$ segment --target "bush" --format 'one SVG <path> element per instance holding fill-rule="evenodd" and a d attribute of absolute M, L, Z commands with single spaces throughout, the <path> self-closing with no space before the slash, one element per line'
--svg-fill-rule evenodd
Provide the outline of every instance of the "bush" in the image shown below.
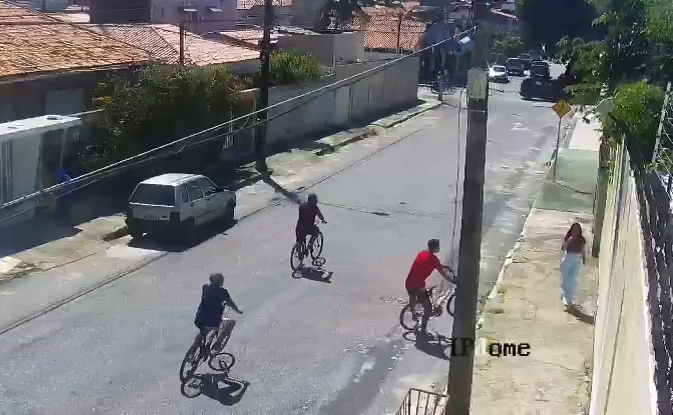
<path fill-rule="evenodd" d="M 211 67 L 195 67 L 153 66 L 141 70 L 132 78 L 114 78 L 99 86 L 95 94 L 94 108 L 104 110 L 92 127 L 90 137 L 81 140 L 78 150 L 79 163 L 84 170 L 96 169 L 165 144 L 188 135 L 227 121 L 232 114 L 237 114 L 241 106 L 240 81 L 230 75 L 226 69 Z"/>
<path fill-rule="evenodd" d="M 648 84 L 644 81 L 622 85 L 617 88 L 614 97 L 612 115 L 631 129 L 628 133 L 636 137 L 642 153 L 647 160 L 651 159 L 658 132 L 660 117 L 664 101 L 664 91 L 659 87 Z M 620 132 L 616 125 L 609 118 L 602 121 L 608 137 L 616 138 L 621 136 Z"/>
<path fill-rule="evenodd" d="M 272 86 L 277 86 L 298 83 L 313 80 L 319 80 L 323 75 L 323 71 L 320 64 L 316 58 L 308 55 L 302 55 L 292 51 L 288 52 L 281 52 L 273 54 L 270 61 L 270 69 Z M 260 73 L 259 70 L 254 73 L 252 83 L 254 87 L 259 87 L 260 83 Z"/>

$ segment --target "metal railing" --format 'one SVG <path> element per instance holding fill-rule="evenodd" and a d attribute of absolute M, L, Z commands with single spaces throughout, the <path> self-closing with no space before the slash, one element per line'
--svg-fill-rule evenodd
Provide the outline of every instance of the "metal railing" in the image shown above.
<path fill-rule="evenodd" d="M 396 414 L 397 415 L 441 415 L 446 404 L 448 396 L 444 394 L 413 388 L 411 388 L 408 392 Z"/>

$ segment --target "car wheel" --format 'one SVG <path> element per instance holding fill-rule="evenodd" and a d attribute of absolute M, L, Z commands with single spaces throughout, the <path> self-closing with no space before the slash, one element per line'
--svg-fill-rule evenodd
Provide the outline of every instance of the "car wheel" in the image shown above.
<path fill-rule="evenodd" d="M 196 233 L 196 223 L 194 218 L 190 218 L 183 222 L 181 232 L 182 236 L 189 242 L 193 241 L 195 237 Z"/>
<path fill-rule="evenodd" d="M 230 224 L 234 222 L 235 218 L 235 202 L 231 200 L 227 203 L 227 204 L 224 211 L 224 216 L 223 218 L 226 223 Z"/>

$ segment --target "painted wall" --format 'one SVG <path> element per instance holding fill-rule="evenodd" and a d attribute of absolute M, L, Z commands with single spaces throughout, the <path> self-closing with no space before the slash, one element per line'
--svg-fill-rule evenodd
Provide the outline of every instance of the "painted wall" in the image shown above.
<path fill-rule="evenodd" d="M 636 194 L 635 180 L 628 166 L 628 156 L 625 151 L 620 151 L 613 174 L 606 203 L 606 210 L 602 232 L 599 262 L 599 288 L 594 343 L 592 385 L 590 415 L 656 415 L 656 397 L 653 380 L 654 372 L 654 359 L 651 339 L 650 316 L 647 301 L 648 283 L 640 222 L 639 206 Z"/>

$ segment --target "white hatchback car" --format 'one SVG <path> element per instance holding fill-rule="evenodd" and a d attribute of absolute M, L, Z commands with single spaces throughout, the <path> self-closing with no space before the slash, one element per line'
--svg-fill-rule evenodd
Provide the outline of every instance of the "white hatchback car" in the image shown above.
<path fill-rule="evenodd" d="M 236 202 L 236 196 L 235 192 L 224 189 L 218 186 L 205 176 L 192 174 L 169 173 L 154 177 L 143 181 L 137 185 L 130 198 L 127 211 L 126 221 L 130 234 L 135 238 L 147 233 L 179 232 L 189 237 L 193 235 L 197 226 L 219 219 L 233 221 Z"/>

